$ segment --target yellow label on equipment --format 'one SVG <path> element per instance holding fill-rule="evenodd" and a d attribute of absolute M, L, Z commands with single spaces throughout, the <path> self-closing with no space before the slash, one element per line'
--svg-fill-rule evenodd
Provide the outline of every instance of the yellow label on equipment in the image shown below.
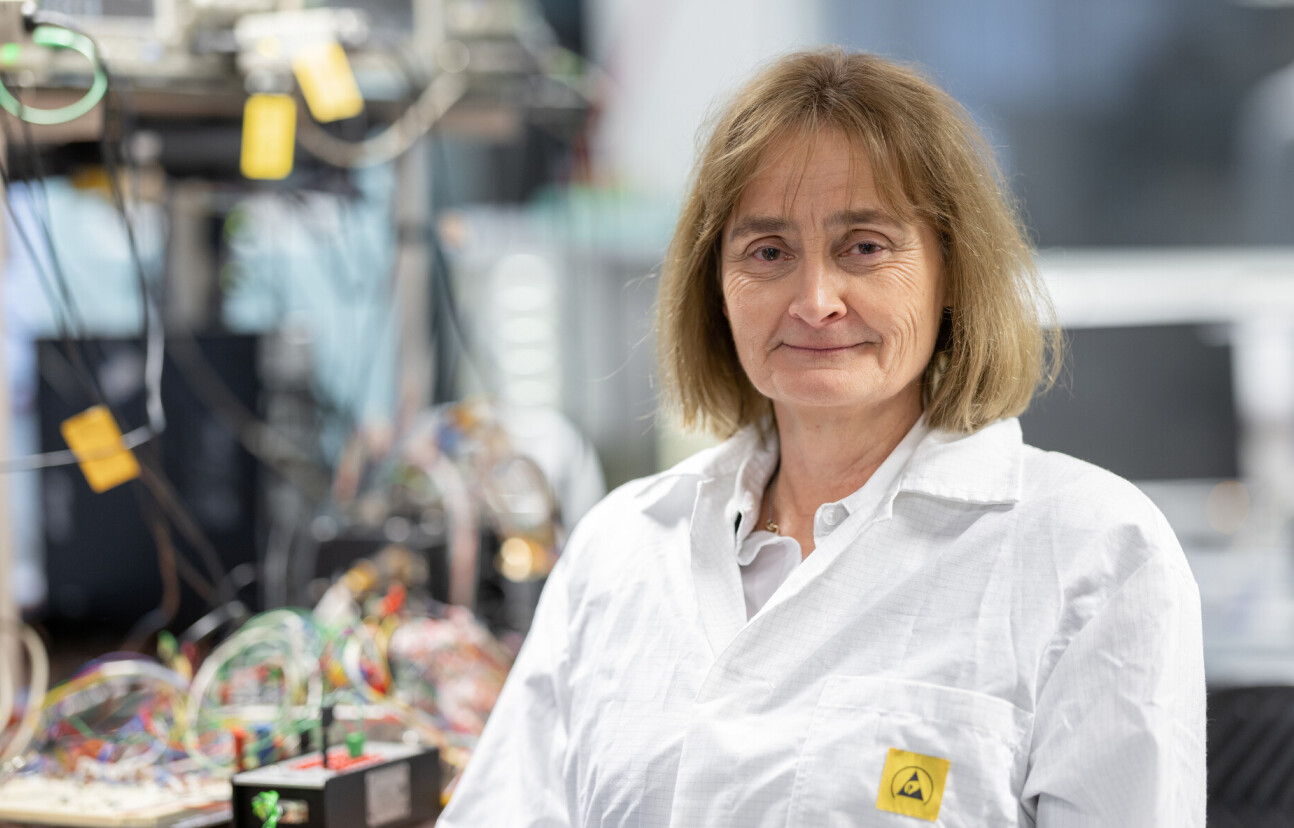
<path fill-rule="evenodd" d="M 296 105 L 291 96 L 279 94 L 254 94 L 247 99 L 244 111 L 240 167 L 244 176 L 251 179 L 276 180 L 285 178 L 292 170 L 294 157 L 296 118 Z"/>
<path fill-rule="evenodd" d="M 890 748 L 881 777 L 876 805 L 877 809 L 935 822 L 938 817 L 950 764 L 949 760 L 897 749 Z"/>
<path fill-rule="evenodd" d="M 336 41 L 313 44 L 298 51 L 293 58 L 293 69 L 313 119 L 323 123 L 330 122 L 359 115 L 363 108 L 363 100 L 344 50 Z"/>
<path fill-rule="evenodd" d="M 100 404 L 62 422 L 61 431 L 67 444 L 77 459 L 90 487 L 98 494 L 139 476 L 140 470 L 136 459 L 132 452 L 123 445 L 121 432 L 108 409 Z"/>

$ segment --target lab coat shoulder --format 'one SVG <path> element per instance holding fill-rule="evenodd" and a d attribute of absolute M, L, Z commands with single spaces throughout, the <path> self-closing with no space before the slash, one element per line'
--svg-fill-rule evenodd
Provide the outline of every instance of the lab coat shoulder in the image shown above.
<path fill-rule="evenodd" d="M 1176 536 L 1161 511 L 1139 488 L 1121 477 L 1092 464 L 1064 454 L 1025 446 L 1022 453 L 1020 499 L 1014 510 L 1016 524 L 1028 533 L 1034 551 L 1045 549 L 1070 600 L 1078 597 L 1076 590 L 1090 595 L 1098 603 L 1108 599 L 1142 568 L 1149 567 L 1174 577 L 1194 589 L 1194 578 Z"/>
<path fill-rule="evenodd" d="M 610 492 L 581 519 L 568 539 L 562 557 L 572 559 L 573 567 L 587 574 L 595 574 L 603 567 L 612 566 L 625 555 L 642 554 L 644 540 L 650 546 L 652 537 L 663 528 L 689 519 L 698 475 L 670 471 L 630 481 Z"/>
<path fill-rule="evenodd" d="M 612 577 L 631 561 L 649 561 L 657 554 L 674 554 L 682 551 L 681 539 L 686 537 L 695 505 L 699 483 L 719 475 L 734 472 L 740 460 L 744 458 L 743 445 L 752 438 L 744 433 L 719 445 L 700 451 L 669 469 L 624 483 L 612 491 L 585 515 L 572 533 L 563 552 L 563 558 L 572 558 L 572 577 L 584 580 Z"/>
<path fill-rule="evenodd" d="M 1136 486 L 1108 471 L 1065 454 L 1037 449 L 1023 443 L 1018 420 L 1007 418 L 968 435 L 933 430 L 921 444 L 902 477 L 893 510 L 896 517 L 913 533 L 948 541 L 956 551 L 995 571 L 1012 573 L 1008 580 L 1025 615 L 1017 618 L 1040 633 L 1053 632 L 1051 658 L 1144 566 L 1174 579 L 1182 590 L 1195 591 L 1194 581 L 1177 539 L 1162 513 Z M 1044 674 L 1052 662 L 1043 659 Z"/>
<path fill-rule="evenodd" d="M 1153 502 L 1133 484 L 1106 470 L 1070 456 L 1025 446 L 1022 454 L 1020 499 L 1011 512 L 1020 551 L 1031 559 L 1032 583 L 1054 589 L 1052 639 L 1039 667 L 1039 685 L 1043 687 L 1070 646 L 1098 618 L 1117 614 L 1129 603 L 1150 612 L 1169 611 L 1183 624 L 1198 627 L 1198 589 L 1183 552 L 1167 520 Z"/>
<path fill-rule="evenodd" d="M 1022 457 L 1021 498 L 1014 511 L 1017 524 L 1028 529 L 1032 550 L 1051 571 L 1049 580 L 1057 591 L 1051 641 L 1042 654 L 1039 669 L 1029 777 L 1021 800 L 1041 825 L 1200 825 L 1204 814 L 1204 683 L 1199 592 L 1180 546 L 1162 513 L 1138 488 L 1108 471 L 1065 455 L 1026 447 Z M 1073 772 L 1081 766 L 1102 768 L 1100 778 Z M 1136 782 L 1136 793 L 1104 780 Z"/>
<path fill-rule="evenodd" d="M 564 591 L 563 603 L 567 616 L 570 657 L 581 666 L 571 678 L 580 687 L 591 686 L 580 681 L 591 673 L 599 674 L 596 686 L 611 682 L 617 662 L 604 655 L 619 642 L 635 641 L 658 623 L 663 612 L 679 619 L 682 630 L 695 614 L 694 593 L 689 573 L 690 527 L 698 483 L 705 476 L 688 469 L 673 469 L 618 486 L 583 517 L 568 539 L 562 555 L 562 578 L 545 588 Z"/>

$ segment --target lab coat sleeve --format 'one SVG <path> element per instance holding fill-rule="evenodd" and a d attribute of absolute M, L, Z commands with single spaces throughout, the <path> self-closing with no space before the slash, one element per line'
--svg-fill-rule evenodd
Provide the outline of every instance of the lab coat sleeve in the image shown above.
<path fill-rule="evenodd" d="M 569 556 L 562 557 L 554 569 L 542 593 L 530 631 L 486 725 L 476 749 L 443 815 L 437 822 L 438 828 L 564 828 L 570 825 L 562 768 L 567 742 L 568 594 L 566 572 L 570 568 Z"/>
<path fill-rule="evenodd" d="M 1026 812 L 1036 810 L 1037 828 L 1112 827 L 1118 826 L 1192 828 L 1205 825 L 1205 690 L 1199 592 L 1177 550 L 1175 555 L 1153 555 L 1130 575 L 1107 602 L 1071 640 L 1039 695 L 1028 774 L 1022 796 Z"/>

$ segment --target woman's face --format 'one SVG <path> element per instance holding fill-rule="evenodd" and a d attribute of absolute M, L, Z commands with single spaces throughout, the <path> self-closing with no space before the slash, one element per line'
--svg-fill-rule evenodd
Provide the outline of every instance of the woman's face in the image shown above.
<path fill-rule="evenodd" d="M 900 218 L 884 206 L 876 188 L 869 158 L 837 131 L 784 139 L 770 148 L 761 171 L 747 187 L 724 228 L 721 243 L 721 279 L 725 308 L 741 364 L 755 387 L 772 401 L 780 419 L 794 413 L 868 414 L 916 418 L 921 410 L 920 378 L 933 353 L 945 301 L 940 250 L 931 228 Z"/>

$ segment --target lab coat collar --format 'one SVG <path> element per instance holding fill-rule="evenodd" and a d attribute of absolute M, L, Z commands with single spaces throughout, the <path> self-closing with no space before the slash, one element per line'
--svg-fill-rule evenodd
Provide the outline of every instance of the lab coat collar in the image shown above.
<path fill-rule="evenodd" d="M 776 442 L 776 435 L 764 435 L 754 426 L 748 426 L 721 443 L 698 452 L 646 481 L 638 496 L 648 509 L 671 496 L 679 485 L 719 479 L 734 480 L 739 474 L 741 469 L 749 457 L 760 449 L 767 450 L 770 441 Z M 726 516 L 730 524 L 736 517 L 736 511 L 728 510 L 732 513 Z"/>
<path fill-rule="evenodd" d="M 1022 483 L 1023 439 L 1018 419 L 1010 418 L 995 422 L 972 434 L 933 430 L 926 433 L 900 475 L 896 491 L 919 493 L 938 498 L 982 505 L 1010 505 L 1020 500 Z M 747 426 L 722 443 L 697 453 L 661 474 L 641 494 L 654 503 L 670 494 L 676 485 L 688 480 L 727 480 L 726 496 L 735 492 L 743 467 L 751 456 L 776 441 L 775 435 L 764 435 L 754 426 Z M 742 505 L 735 500 L 728 504 L 724 517 L 730 528 Z"/>
<path fill-rule="evenodd" d="M 944 431 L 931 431 L 918 446 L 899 479 L 898 490 L 924 494 L 943 499 L 983 505 L 1009 505 L 1020 501 L 1022 485 L 1023 439 L 1018 419 L 1010 418 L 995 422 L 972 434 L 961 434 Z"/>
<path fill-rule="evenodd" d="M 690 502 L 689 544 L 691 551 L 690 567 L 699 598 L 697 612 L 713 656 L 727 652 L 747 621 L 739 568 L 736 559 L 735 511 L 732 503 L 735 481 L 748 457 L 758 450 L 768 451 L 763 437 L 756 428 L 746 428 L 718 446 L 705 450 L 655 478 L 640 492 L 646 512 L 670 499 L 675 505 L 664 509 L 665 514 L 676 514 Z M 997 423 L 968 436 L 932 431 L 925 435 L 896 483 L 889 488 L 873 517 L 855 514 L 850 520 L 888 519 L 898 492 L 905 491 L 976 504 L 1010 504 L 1019 499 L 1022 444 L 1018 422 L 1010 420 Z M 778 592 L 785 602 L 794 591 L 832 589 L 800 572 L 799 581 Z M 900 581 L 903 567 L 917 566 L 917 560 L 906 556 L 891 557 L 883 575 Z M 839 544 L 853 532 L 844 524 L 823 544 Z M 810 559 L 814 569 L 840 562 L 834 554 Z M 776 594 L 760 616 L 777 610 Z M 846 556 L 845 568 L 861 566 L 854 556 Z M 855 579 L 881 575 L 855 572 Z"/>

